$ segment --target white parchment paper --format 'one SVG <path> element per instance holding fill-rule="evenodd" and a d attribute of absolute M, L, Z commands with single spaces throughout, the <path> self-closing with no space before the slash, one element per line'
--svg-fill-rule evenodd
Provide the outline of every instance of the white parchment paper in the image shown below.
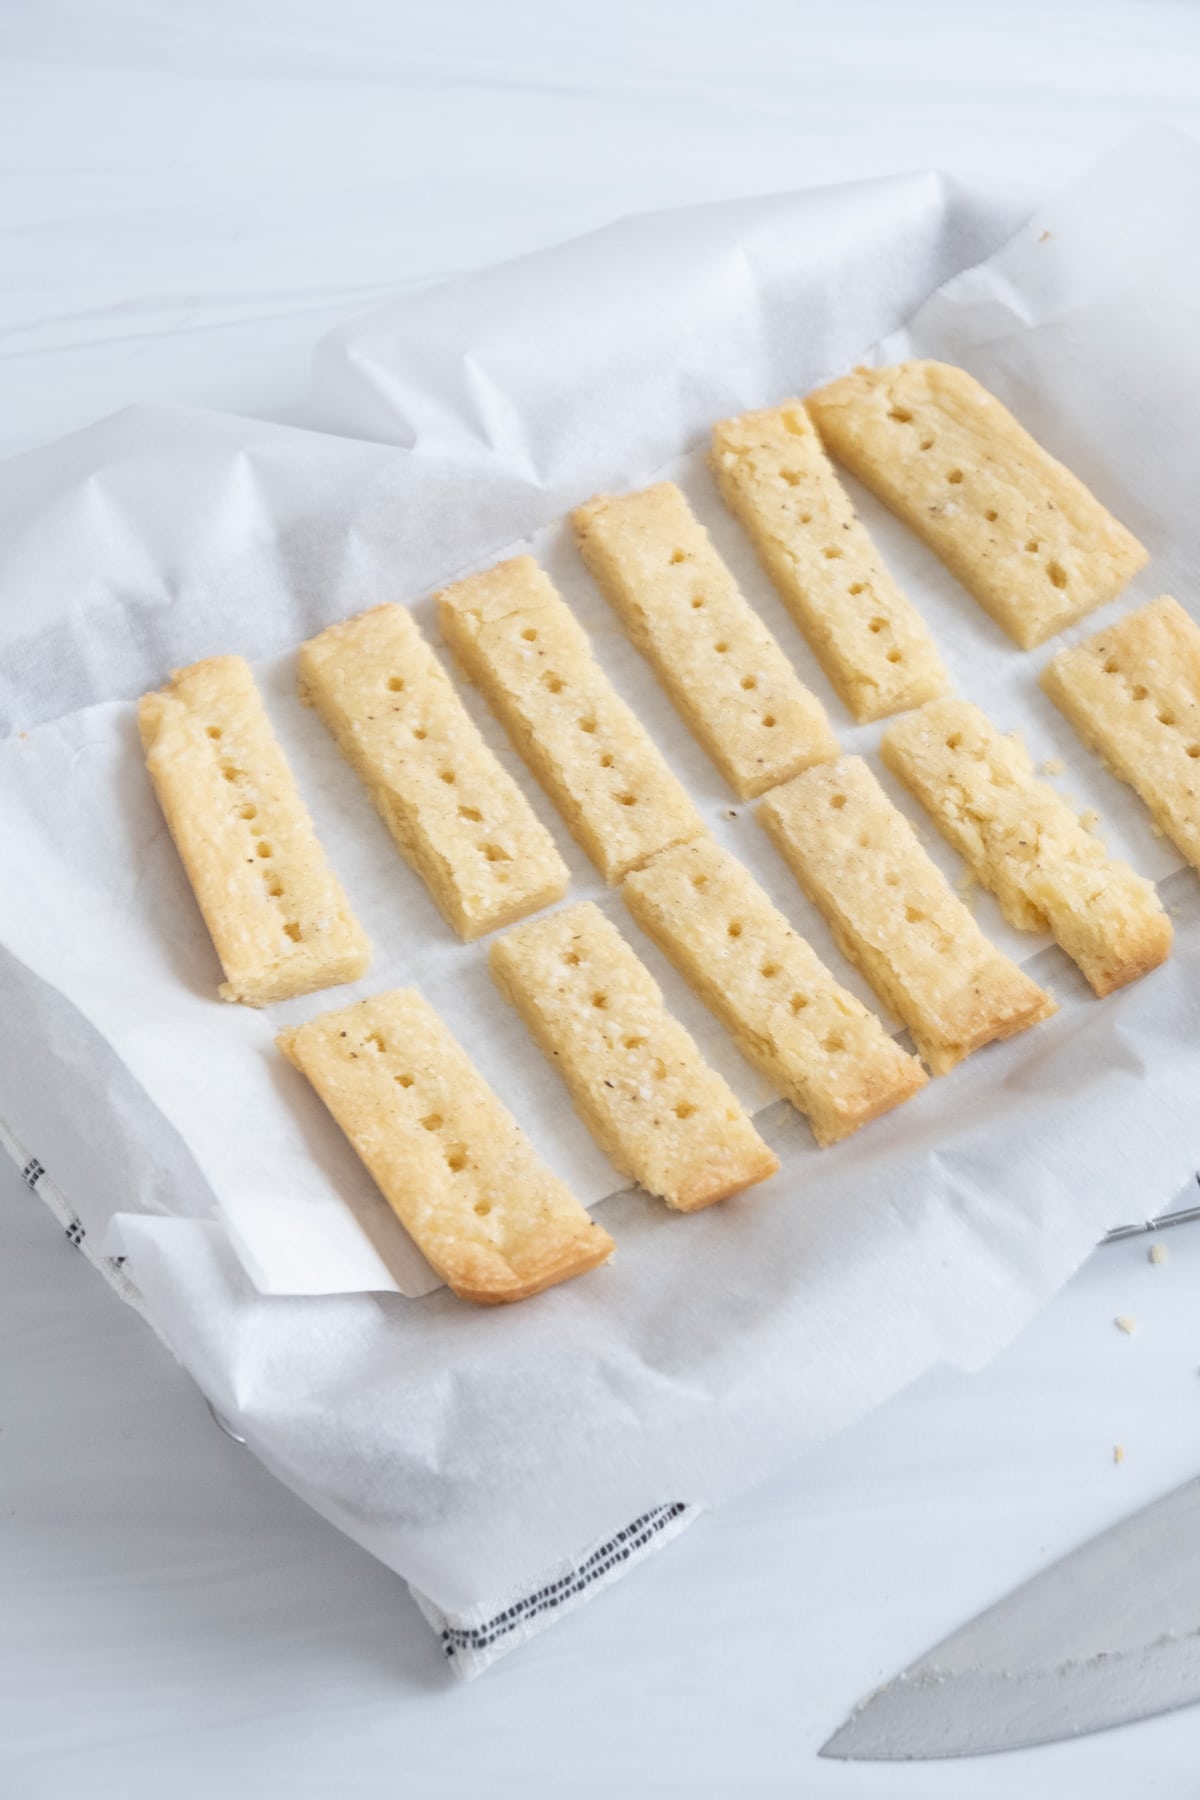
<path fill-rule="evenodd" d="M 0 472 L 0 698 L 15 734 L 0 747 L 0 1094 L 14 1136 L 37 1149 L 94 1237 L 110 1232 L 159 1329 L 268 1465 L 328 1516 L 447 1607 L 479 1600 L 663 1499 L 716 1501 L 944 1358 L 972 1367 L 994 1352 L 1076 1266 L 1107 1225 L 1167 1203 L 1200 1151 L 1200 884 L 1038 694 L 1038 654 L 1018 653 L 933 560 L 863 495 L 860 508 L 890 564 L 929 618 L 960 690 L 1067 768 L 1059 785 L 1099 812 L 1110 844 L 1164 884 L 1179 936 L 1168 968 L 1099 1004 L 1055 948 L 1009 932 L 986 897 L 976 907 L 984 928 L 1053 987 L 1063 1008 L 1047 1026 L 983 1054 L 847 1144 L 819 1153 L 608 895 L 603 902 L 653 967 L 675 1008 L 750 1105 L 784 1160 L 780 1177 L 721 1209 L 683 1220 L 620 1185 L 487 981 L 484 953 L 452 939 L 293 687 L 293 644 L 321 624 L 383 599 L 406 600 L 429 627 L 428 587 L 528 541 L 594 635 L 598 653 L 722 836 L 847 982 L 862 992 L 753 821 L 726 792 L 589 585 L 557 517 L 596 488 L 679 478 L 756 604 L 827 704 L 845 746 L 872 754 L 879 728 L 852 729 L 714 496 L 697 444 L 713 416 L 804 390 L 885 336 L 884 355 L 941 354 L 979 373 L 1151 546 L 1150 571 L 1105 617 L 1168 587 L 1194 606 L 1197 539 L 1189 443 L 1200 397 L 1200 319 L 1193 309 L 1200 156 L 1165 134 L 1132 145 L 902 323 L 914 300 L 995 238 L 999 220 L 928 178 L 693 212 L 610 232 L 399 307 L 340 333 L 317 357 L 317 394 L 326 423 L 391 439 L 391 448 L 174 409 L 131 411 Z M 141 770 L 129 698 L 190 657 L 229 649 L 250 653 L 317 824 L 377 949 L 363 992 L 416 979 L 554 1164 L 602 1214 L 620 1249 L 611 1269 L 496 1315 L 429 1292 L 427 1272 L 312 1096 L 273 1051 L 273 1031 L 359 989 L 255 1014 L 215 1002 L 216 964 Z M 475 714 L 568 854 L 575 899 L 603 891 L 473 696 Z"/>

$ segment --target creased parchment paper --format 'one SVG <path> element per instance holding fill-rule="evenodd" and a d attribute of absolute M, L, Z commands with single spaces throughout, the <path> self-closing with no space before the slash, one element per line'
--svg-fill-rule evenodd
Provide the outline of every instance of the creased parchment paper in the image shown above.
<path fill-rule="evenodd" d="M 1112 1223 L 1165 1206 L 1193 1169 L 1200 1142 L 1200 883 L 1040 696 L 1035 675 L 1049 652 L 1018 653 L 924 550 L 859 494 L 884 556 L 930 621 L 959 689 L 1065 769 L 1058 785 L 1099 812 L 1109 844 L 1163 884 L 1178 930 L 1169 966 L 1101 1004 L 1053 946 L 1008 932 L 986 896 L 975 901 L 983 928 L 1055 989 L 1063 1010 L 1037 1031 L 978 1056 L 897 1114 L 826 1153 L 750 1070 L 592 874 L 474 696 L 469 704 L 568 855 L 575 897 L 600 896 L 784 1158 L 776 1180 L 723 1207 L 683 1220 L 620 1186 L 486 978 L 485 946 L 463 949 L 441 923 L 315 719 L 295 702 L 293 644 L 323 623 L 383 599 L 405 600 L 431 630 L 430 587 L 525 543 L 545 562 L 711 824 L 848 983 L 864 994 L 751 817 L 722 787 L 582 572 L 559 515 L 596 488 L 677 477 L 803 675 L 823 694 L 845 747 L 873 754 L 880 728 L 852 728 L 715 498 L 699 445 L 712 416 L 802 391 L 884 336 L 883 356 L 938 354 L 971 367 L 1149 543 L 1153 564 L 1124 598 L 1077 633 L 1166 588 L 1194 607 L 1197 538 L 1190 443 L 1200 400 L 1196 148 L 1164 133 L 1136 143 L 1044 211 L 992 260 L 950 281 L 902 327 L 914 298 L 997 240 L 1000 222 L 928 178 L 680 214 L 624 234 L 603 234 L 348 327 L 318 353 L 318 396 L 327 423 L 393 439 L 388 447 L 197 413 L 136 409 L 0 471 L 0 698 L 15 733 L 0 748 L 0 1090 L 6 1124 L 45 1161 L 93 1238 L 121 1255 L 159 1330 L 264 1461 L 318 1509 L 446 1607 L 476 1602 L 667 1497 L 713 1502 L 855 1417 L 941 1358 L 976 1367 L 1016 1331 Z M 231 648 L 250 654 L 322 836 L 376 947 L 365 991 L 418 981 L 552 1163 L 601 1214 L 620 1247 L 612 1267 L 512 1310 L 482 1313 L 426 1288 L 431 1279 L 312 1096 L 272 1049 L 274 1029 L 360 991 L 314 996 L 261 1015 L 215 1002 L 216 964 L 141 770 L 130 698 L 182 660 Z M 647 356 L 662 363 L 662 243 L 684 269 L 669 360 L 648 383 Z M 579 308 L 591 269 L 595 313 Z"/>

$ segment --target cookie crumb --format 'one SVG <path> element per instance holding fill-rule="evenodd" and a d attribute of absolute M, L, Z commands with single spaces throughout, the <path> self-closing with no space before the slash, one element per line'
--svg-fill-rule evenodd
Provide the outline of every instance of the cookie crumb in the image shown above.
<path fill-rule="evenodd" d="M 1114 1464 L 1119 1464 L 1123 1462 L 1125 1458 L 1125 1452 L 1124 1447 L 1120 1444 L 1116 1444 L 1113 1449 L 1113 1460 Z"/>
<path fill-rule="evenodd" d="M 1042 773 L 1047 776 L 1056 776 L 1065 773 L 1065 764 L 1059 757 L 1053 757 L 1045 760 L 1042 764 Z"/>
<path fill-rule="evenodd" d="M 1080 823 L 1087 832 L 1096 832 L 1101 822 L 1100 814 L 1094 809 L 1089 808 L 1080 814 Z"/>
<path fill-rule="evenodd" d="M 1049 229 L 1045 229 L 1041 233 L 1038 239 L 1038 243 L 1047 241 L 1051 239 L 1052 233 Z"/>
<path fill-rule="evenodd" d="M 1148 1253 L 1148 1259 L 1152 1264 L 1159 1265 L 1164 1264 L 1168 1259 L 1168 1249 L 1162 1242 L 1155 1242 L 1151 1247 Z"/>
<path fill-rule="evenodd" d="M 1136 1321 L 1131 1315 L 1119 1315 L 1114 1318 L 1114 1323 L 1118 1330 L 1127 1335 L 1132 1335 L 1136 1329 Z"/>

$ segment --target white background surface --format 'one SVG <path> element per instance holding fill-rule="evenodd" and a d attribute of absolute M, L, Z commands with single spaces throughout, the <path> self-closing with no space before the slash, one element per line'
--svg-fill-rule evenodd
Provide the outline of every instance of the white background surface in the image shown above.
<path fill-rule="evenodd" d="M 1200 1766 L 1200 1710 L 1078 1743 L 970 1765 L 858 1768 L 814 1762 L 815 1749 L 861 1694 L 1050 1557 L 1200 1468 L 1200 1226 L 1170 1234 L 1168 1264 L 1150 1267 L 1142 1242 L 1104 1250 L 1023 1339 L 981 1377 L 936 1376 L 775 1485 L 700 1524 L 650 1566 L 467 1689 L 448 1683 L 433 1638 L 394 1579 L 313 1517 L 213 1428 L 196 1393 L 6 1169 L 0 1176 L 0 1792 L 5 1800 L 325 1794 L 808 1796 L 1193 1795 Z M 1200 133 L 1200 8 L 1181 4 L 738 4 L 383 4 L 17 4 L 0 5 L 3 158 L 0 453 L 22 449 L 134 399 L 180 400 L 300 420 L 311 343 L 334 321 L 413 285 L 560 238 L 633 209 L 936 165 L 1035 196 L 1067 179 L 1132 123 L 1165 116 Z M 1132 1339 L 1112 1327 L 1117 1311 L 1140 1318 Z"/>

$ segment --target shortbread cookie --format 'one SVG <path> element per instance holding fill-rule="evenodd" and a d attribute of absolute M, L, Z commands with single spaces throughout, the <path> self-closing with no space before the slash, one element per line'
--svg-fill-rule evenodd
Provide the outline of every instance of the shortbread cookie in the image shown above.
<path fill-rule="evenodd" d="M 928 1080 L 920 1064 L 893 1041 L 873 1014 L 836 982 L 807 942 L 788 923 L 742 864 L 708 837 L 664 852 L 626 879 L 621 890 L 632 913 L 733 1036 L 742 1052 L 807 1116 L 819 1145 L 832 1144 L 907 1099 Z"/>
<path fill-rule="evenodd" d="M 483 1303 L 518 1300 L 593 1268 L 613 1254 L 613 1241 L 538 1157 L 526 1137 L 428 1003 L 415 990 L 397 990 L 321 1016 L 276 1038 L 285 1055 L 310 1081 L 420 1250 L 459 1297 Z"/>
<path fill-rule="evenodd" d="M 438 597 L 441 630 L 468 679 L 479 686 L 532 771 L 558 807 L 568 827 L 610 884 L 665 846 L 700 835 L 704 826 L 690 799 L 629 707 L 621 700 L 592 654 L 588 638 L 545 574 L 531 558 L 522 555 L 445 589 Z"/>
<path fill-rule="evenodd" d="M 651 663 L 675 705 L 727 781 L 742 798 L 755 797 L 816 762 L 836 757 L 839 749 L 819 700 L 803 685 L 767 627 L 749 605 L 677 486 L 661 483 L 646 490 L 617 497 L 601 495 L 571 514 L 582 557 L 634 642 Z"/>
<path fill-rule="evenodd" d="M 1057 653 L 1042 674 L 1041 685 L 1070 720 L 1086 744 L 1098 750 L 1112 771 L 1136 790 L 1160 828 L 1188 861 L 1200 870 L 1200 628 L 1173 596 L 1162 596 L 1076 646 Z"/>
<path fill-rule="evenodd" d="M 137 719 L 149 774 L 227 979 L 218 989 L 221 998 L 259 1007 L 362 977 L 369 964 L 369 943 L 328 863 L 244 659 L 222 655 L 173 672 L 169 686 L 143 696 Z"/>
<path fill-rule="evenodd" d="M 996 896 L 1007 920 L 1018 929 L 1051 932 L 1099 995 L 1105 995 L 1156 968 L 1169 955 L 1173 931 L 1153 885 L 1126 864 L 1108 857 L 1105 847 L 1054 789 L 1034 776 L 1031 758 L 1018 736 L 1001 736 L 978 708 L 961 700 L 937 700 L 893 723 L 882 738 L 883 761 L 926 808 L 942 835 L 964 856 L 979 882 Z"/>
<path fill-rule="evenodd" d="M 996 398 L 960 368 L 922 360 L 879 369 L 861 368 L 809 396 L 807 407 L 829 451 L 924 540 L 981 605 L 1023 649 L 1034 647 L 1091 609 L 1115 597 L 1148 560 L 1148 552 L 1065 467 L 1043 450 Z"/>
<path fill-rule="evenodd" d="M 921 847 L 909 823 L 892 804 L 862 758 L 850 757 L 809 770 L 762 801 L 757 812 L 804 890 L 825 917 L 842 952 L 858 965 L 885 1003 L 905 1021 L 919 1054 L 935 1074 L 945 1073 L 977 1048 L 1025 1029 L 1057 1010 L 1052 998 L 986 940 L 972 916 Z"/>
<path fill-rule="evenodd" d="M 945 692 L 950 683 L 927 625 L 888 573 L 828 459 L 801 401 L 722 421 L 714 427 L 711 462 L 723 499 L 749 535 L 767 572 L 841 699 L 858 722 L 877 719 Z"/>
<path fill-rule="evenodd" d="M 422 878 L 445 920 L 467 942 L 562 898 L 570 881 L 566 865 L 520 789 L 490 750 L 406 608 L 387 603 L 329 629 L 300 647 L 299 697 L 316 710 L 367 789 L 403 857 Z"/>
<path fill-rule="evenodd" d="M 490 951 L 490 969 L 501 992 L 517 1009 L 534 1039 L 565 1081 L 579 1114 L 618 1170 L 679 1211 L 699 1210 L 774 1174 L 779 1164 L 722 1078 L 706 1065 L 688 1032 L 668 1013 L 656 983 L 617 930 L 592 903 L 582 903 L 520 927 L 497 940 Z"/>

